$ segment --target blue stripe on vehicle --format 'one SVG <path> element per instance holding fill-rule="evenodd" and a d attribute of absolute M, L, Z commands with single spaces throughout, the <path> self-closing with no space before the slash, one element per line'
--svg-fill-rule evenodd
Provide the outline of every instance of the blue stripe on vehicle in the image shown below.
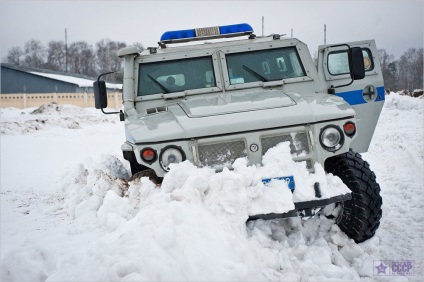
<path fill-rule="evenodd" d="M 345 101 L 351 105 L 354 105 L 366 103 L 366 102 L 363 97 L 363 90 L 361 89 L 362 90 L 357 90 L 344 92 L 336 93 L 337 96 L 342 97 Z"/>
<path fill-rule="evenodd" d="M 385 99 L 385 91 L 384 86 L 380 86 L 382 87 L 377 87 L 377 97 L 375 101 L 384 101 Z"/>
<path fill-rule="evenodd" d="M 363 97 L 363 91 L 362 89 L 360 90 L 356 90 L 344 92 L 336 93 L 337 96 L 342 97 L 345 101 L 351 105 L 354 105 L 363 104 L 367 103 Z M 377 92 L 377 96 L 375 100 L 376 101 L 384 101 L 385 99 L 385 93 L 384 86 L 379 86 L 381 87 L 376 87 Z"/>

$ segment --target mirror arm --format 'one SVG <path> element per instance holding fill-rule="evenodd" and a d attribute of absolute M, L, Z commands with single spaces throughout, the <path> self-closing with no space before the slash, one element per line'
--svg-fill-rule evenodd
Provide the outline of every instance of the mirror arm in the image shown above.
<path fill-rule="evenodd" d="M 116 71 L 111 71 L 113 72 L 108 72 L 100 74 L 97 79 L 98 83 L 99 82 L 101 77 L 105 75 L 112 74 L 116 73 Z"/>
<path fill-rule="evenodd" d="M 108 72 L 100 74 L 97 79 L 98 83 L 99 83 L 101 77 L 105 75 L 112 74 L 116 73 L 116 71 L 112 71 L 114 72 Z M 121 114 L 122 112 L 122 110 L 121 110 L 118 112 L 106 112 L 105 113 L 104 108 L 101 108 L 102 113 L 107 114 Z"/>
<path fill-rule="evenodd" d="M 351 82 L 346 84 L 342 85 L 335 86 L 331 85 L 331 88 L 338 88 L 347 86 L 351 85 L 354 81 L 354 79 L 352 79 Z"/>

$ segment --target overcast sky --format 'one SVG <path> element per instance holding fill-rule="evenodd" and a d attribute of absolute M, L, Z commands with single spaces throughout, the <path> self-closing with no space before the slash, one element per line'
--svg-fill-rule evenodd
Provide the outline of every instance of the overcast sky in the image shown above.
<path fill-rule="evenodd" d="M 170 30 L 186 29 L 248 22 L 254 29 L 257 36 L 262 34 L 261 17 L 265 17 L 265 35 L 276 33 L 290 35 L 292 27 L 294 36 L 308 44 L 311 54 L 315 52 L 324 39 L 323 25 L 327 25 L 327 43 L 337 43 L 367 39 L 375 39 L 379 48 L 384 48 L 397 59 L 409 48 L 423 48 L 423 0 L 353 1 L 204 1 L 36 1 L 0 1 L 0 26 L 1 58 L 4 58 L 11 47 L 16 46 L 23 48 L 25 42 L 33 38 L 38 39 L 45 45 L 51 40 L 64 40 L 66 27 L 68 34 L 68 43 L 82 40 L 94 45 L 96 41 L 106 38 L 127 43 L 140 42 L 146 47 L 155 46 L 163 32 Z"/>

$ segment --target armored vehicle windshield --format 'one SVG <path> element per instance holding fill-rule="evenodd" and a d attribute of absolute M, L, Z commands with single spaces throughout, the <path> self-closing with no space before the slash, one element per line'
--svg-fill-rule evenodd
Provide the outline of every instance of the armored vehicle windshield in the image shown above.
<path fill-rule="evenodd" d="M 161 93 L 169 93 L 178 92 L 195 89 L 215 87 L 215 75 L 211 57 L 199 57 L 193 58 L 176 60 L 160 62 L 140 64 L 139 70 L 138 91 L 138 96 L 142 96 Z"/>
<path fill-rule="evenodd" d="M 231 84 L 236 84 L 260 81 L 266 82 L 302 76 L 305 76 L 305 72 L 301 63 L 295 47 L 288 47 L 290 48 L 270 49 L 264 50 L 230 54 L 226 55 L 227 66 Z"/>

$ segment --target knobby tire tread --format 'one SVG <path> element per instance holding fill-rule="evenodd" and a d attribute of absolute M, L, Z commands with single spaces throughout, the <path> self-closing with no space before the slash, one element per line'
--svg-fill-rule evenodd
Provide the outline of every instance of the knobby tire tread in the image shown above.
<path fill-rule="evenodd" d="M 326 171 L 340 177 L 343 182 L 352 190 L 352 199 L 343 203 L 343 208 L 336 221 L 341 230 L 358 243 L 362 242 L 373 237 L 380 224 L 380 220 L 382 216 L 382 199 L 380 195 L 380 187 L 376 180 L 375 174 L 371 171 L 368 163 L 362 159 L 361 155 L 351 150 L 347 153 L 336 156 L 326 161 L 325 165 Z"/>

